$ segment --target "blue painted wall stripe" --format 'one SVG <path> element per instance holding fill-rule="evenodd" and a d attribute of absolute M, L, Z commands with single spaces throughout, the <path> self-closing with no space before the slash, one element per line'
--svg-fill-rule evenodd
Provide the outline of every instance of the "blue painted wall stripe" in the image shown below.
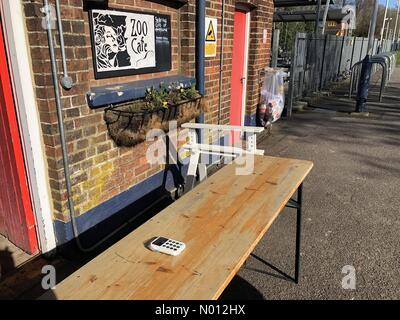
<path fill-rule="evenodd" d="M 80 234 L 88 230 L 108 218 L 112 216 L 147 194 L 162 186 L 165 173 L 165 171 L 161 171 L 123 192 L 104 202 L 76 218 L 78 229 Z M 65 222 L 55 219 L 54 224 L 56 232 L 58 245 L 63 244 L 73 239 L 72 222 Z M 166 180 L 165 186 L 166 190 L 171 190 L 175 187 L 172 173 L 169 172 Z M 186 177 L 188 166 L 186 165 L 181 168 L 181 173 L 183 177 Z"/>

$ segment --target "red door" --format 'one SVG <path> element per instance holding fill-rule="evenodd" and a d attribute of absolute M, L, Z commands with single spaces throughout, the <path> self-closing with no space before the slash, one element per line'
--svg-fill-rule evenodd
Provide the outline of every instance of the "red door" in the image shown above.
<path fill-rule="evenodd" d="M 22 148 L 12 90 L 3 33 L 0 15 L 0 234 L 6 236 L 9 240 L 22 249 L 31 254 L 37 252 L 38 246 L 35 227 L 35 223 L 27 181 Z"/>
<path fill-rule="evenodd" d="M 236 10 L 234 16 L 234 36 L 233 43 L 232 64 L 231 87 L 231 97 L 230 120 L 230 125 L 241 125 L 242 117 L 243 95 L 246 73 L 244 69 L 245 64 L 246 44 L 246 12 L 240 10 Z"/>
<path fill-rule="evenodd" d="M 230 123 L 232 125 L 242 125 L 242 120 L 243 96 L 246 73 L 245 67 L 246 45 L 246 12 L 241 10 L 236 9 L 234 16 L 234 36 L 233 43 L 232 64 L 231 87 Z M 235 135 L 234 142 L 240 138 Z"/>

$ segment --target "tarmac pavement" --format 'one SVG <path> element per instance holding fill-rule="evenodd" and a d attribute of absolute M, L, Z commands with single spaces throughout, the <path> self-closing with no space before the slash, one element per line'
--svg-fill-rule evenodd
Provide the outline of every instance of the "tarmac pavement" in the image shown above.
<path fill-rule="evenodd" d="M 371 101 L 368 105 L 369 117 L 352 116 L 350 112 L 354 110 L 355 102 L 346 97 L 348 87 L 341 87 L 328 97 L 322 97 L 310 102 L 313 107 L 295 114 L 291 120 L 282 120 L 273 125 L 272 135 L 258 145 L 269 155 L 310 160 L 314 162 L 314 168 L 304 183 L 300 282 L 296 285 L 254 257 L 250 257 L 223 295 L 224 299 L 246 298 L 257 299 L 400 299 L 400 68 L 397 68 L 385 92 L 388 97 L 377 103 L 376 86 L 370 95 Z M 255 255 L 290 275 L 294 275 L 295 232 L 296 210 L 285 209 L 256 248 Z M 355 289 L 343 289 L 342 280 L 354 266 L 355 273 Z"/>

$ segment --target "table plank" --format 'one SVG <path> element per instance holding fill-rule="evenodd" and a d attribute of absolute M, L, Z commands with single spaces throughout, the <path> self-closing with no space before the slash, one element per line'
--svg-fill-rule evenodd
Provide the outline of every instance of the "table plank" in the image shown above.
<path fill-rule="evenodd" d="M 198 186 L 155 216 L 60 283 L 51 294 L 45 294 L 42 298 L 71 299 L 217 299 L 232 279 L 312 168 L 313 164 L 308 161 L 262 156 L 255 156 L 255 164 L 254 173 L 247 175 L 236 175 L 237 164 L 227 165 Z M 181 255 L 174 257 L 150 251 L 144 244 L 150 239 L 157 236 L 163 236 L 186 242 L 186 248 Z"/>

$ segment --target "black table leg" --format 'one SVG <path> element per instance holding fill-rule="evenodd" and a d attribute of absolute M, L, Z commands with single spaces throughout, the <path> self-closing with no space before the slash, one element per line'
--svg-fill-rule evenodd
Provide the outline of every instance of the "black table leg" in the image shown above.
<path fill-rule="evenodd" d="M 286 207 L 296 209 L 297 213 L 296 220 L 296 241 L 295 264 L 295 274 L 294 278 L 291 276 L 280 270 L 261 258 L 252 253 L 250 255 L 282 275 L 284 278 L 289 279 L 297 284 L 298 284 L 299 280 L 300 270 L 300 263 L 301 255 L 300 257 L 301 243 L 301 225 L 302 207 L 302 203 L 303 183 L 301 183 L 297 190 L 297 200 L 290 199 L 286 205 Z"/>
<path fill-rule="evenodd" d="M 302 194 L 303 184 L 302 182 L 298 189 L 297 202 L 297 212 L 296 233 L 296 250 L 295 271 L 295 283 L 297 284 L 299 279 L 300 267 L 300 256 L 301 236 L 301 225 L 302 205 Z"/>

